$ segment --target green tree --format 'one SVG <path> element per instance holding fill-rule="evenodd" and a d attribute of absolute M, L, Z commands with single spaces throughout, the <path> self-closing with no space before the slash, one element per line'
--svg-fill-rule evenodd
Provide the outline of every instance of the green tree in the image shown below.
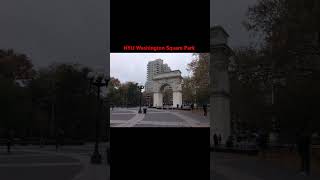
<path fill-rule="evenodd" d="M 128 100 L 128 102 L 127 100 L 129 106 L 138 106 L 140 101 L 139 102 L 140 98 L 140 91 L 138 87 L 137 83 L 133 82 L 127 82 L 126 84 L 128 88 L 127 90 L 128 90 L 127 94 Z"/>
<path fill-rule="evenodd" d="M 121 104 L 122 99 L 121 97 L 120 90 L 121 84 L 119 80 L 113 77 L 112 76 L 109 82 L 108 91 L 109 92 L 108 96 L 110 100 L 111 104 L 118 106 L 122 105 Z"/>
<path fill-rule="evenodd" d="M 47 118 L 41 120 L 43 121 L 41 129 L 46 129 L 50 132 L 52 137 L 54 130 L 49 128 L 59 129 L 58 128 L 65 130 L 65 136 L 77 138 L 94 137 L 94 124 L 92 120 L 97 114 L 98 104 L 96 94 L 96 87 L 90 85 L 87 76 L 90 71 L 88 68 L 75 64 L 55 64 L 47 68 L 40 70 L 37 76 L 31 81 L 32 98 L 34 102 L 34 109 L 40 109 L 46 112 Z"/>
<path fill-rule="evenodd" d="M 183 79 L 182 94 L 184 103 L 196 103 L 195 91 L 192 78 L 190 77 L 184 77 Z"/>
<path fill-rule="evenodd" d="M 0 99 L 1 105 L 0 103 L 1 114 L 0 125 L 2 129 L 3 127 L 2 131 L 5 131 L 10 129 L 15 131 L 16 133 L 21 130 L 28 124 L 29 118 L 29 111 L 30 111 L 28 95 L 29 95 L 27 89 L 23 87 L 21 87 L 13 81 L 11 80 L 0 76 Z"/>
<path fill-rule="evenodd" d="M 11 49 L 9 50 L 0 50 L 0 109 L 1 114 L 0 125 L 0 137 L 6 131 L 12 129 L 15 133 L 15 135 L 19 135 L 19 132 L 23 131 L 29 123 L 30 119 L 30 107 L 31 101 L 29 98 L 30 92 L 27 86 L 28 85 L 26 80 L 32 78 L 34 74 L 31 61 L 25 54 L 21 54 L 17 53 Z M 19 84 L 18 79 L 20 82 Z"/>
<path fill-rule="evenodd" d="M 113 105 L 125 107 L 134 106 L 139 106 L 140 100 L 140 91 L 136 82 L 129 82 L 121 83 L 118 78 L 111 77 L 111 79 L 109 83 L 109 95 L 108 95 L 110 100 Z"/>
<path fill-rule="evenodd" d="M 198 54 L 194 54 L 194 58 L 191 63 L 188 64 L 188 66 L 187 70 L 192 73 L 191 79 L 194 91 L 195 93 L 196 91 L 196 99 L 197 103 L 203 104 L 204 103 L 209 103 L 209 99 L 210 95 L 209 94 L 209 68 L 210 54 L 206 53 L 200 53 Z"/>

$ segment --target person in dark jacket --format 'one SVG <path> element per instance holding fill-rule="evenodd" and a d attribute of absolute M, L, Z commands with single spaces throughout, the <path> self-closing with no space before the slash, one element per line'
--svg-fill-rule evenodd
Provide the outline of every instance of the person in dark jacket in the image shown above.
<path fill-rule="evenodd" d="M 262 157 L 265 157 L 266 156 L 266 152 L 268 147 L 268 137 L 267 133 L 263 132 L 262 132 L 258 135 L 257 142 L 258 146 L 260 151 L 262 155 Z"/>
<path fill-rule="evenodd" d="M 13 144 L 14 138 L 14 131 L 13 130 L 9 130 L 7 136 L 7 152 L 10 153 L 11 153 L 11 148 Z"/>
<path fill-rule="evenodd" d="M 65 145 L 64 144 L 64 131 L 60 128 L 59 128 L 56 133 L 56 151 L 58 151 L 59 146 Z"/>
<path fill-rule="evenodd" d="M 221 145 L 222 139 L 221 134 L 219 134 L 218 137 L 218 144 Z"/>
<path fill-rule="evenodd" d="M 305 132 L 303 132 L 298 135 L 298 139 L 297 146 L 301 161 L 301 172 L 305 175 L 309 175 L 310 173 L 310 165 L 311 147 L 311 143 L 310 136 Z"/>
<path fill-rule="evenodd" d="M 58 151 L 59 145 L 60 141 L 59 143 L 59 136 L 58 132 L 55 132 L 55 143 L 56 151 Z"/>
<path fill-rule="evenodd" d="M 7 140 L 7 152 L 10 153 L 11 151 L 12 137 L 11 138 L 10 133 L 8 133 Z"/>
<path fill-rule="evenodd" d="M 203 105 L 204 116 L 207 116 L 207 106 L 208 105 L 204 104 Z"/>
<path fill-rule="evenodd" d="M 214 134 L 213 138 L 214 142 L 214 146 L 217 147 L 219 143 L 217 134 Z"/>

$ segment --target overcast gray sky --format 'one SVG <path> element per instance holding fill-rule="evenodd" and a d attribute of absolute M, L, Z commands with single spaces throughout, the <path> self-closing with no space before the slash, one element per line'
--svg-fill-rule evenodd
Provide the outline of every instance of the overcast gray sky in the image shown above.
<path fill-rule="evenodd" d="M 133 81 L 137 82 L 141 84 L 145 84 L 146 80 L 147 66 L 148 61 L 151 61 L 157 59 L 163 59 L 163 62 L 168 64 L 171 70 L 179 70 L 182 72 L 182 76 L 190 76 L 189 72 L 186 70 L 187 64 L 191 62 L 193 58 L 192 53 L 111 53 L 110 60 L 110 76 L 117 78 L 122 82 Z"/>
<path fill-rule="evenodd" d="M 32 58 L 35 67 L 46 66 L 54 62 L 76 62 L 93 67 L 108 67 L 109 33 L 110 11 L 110 0 L 33 0 L 29 1 L 15 0 L 1 0 L 0 11 L 0 48 L 5 49 L 12 48 L 19 52 L 25 53 Z M 231 37 L 230 42 L 231 47 L 246 45 L 249 43 L 248 34 L 241 24 L 245 17 L 245 13 L 248 5 L 253 3 L 257 0 L 211 0 L 211 25 L 215 24 L 219 24 L 225 27 Z"/>
<path fill-rule="evenodd" d="M 27 1 L 21 0 L 1 0 L 0 11 L 0 49 L 5 49 L 12 48 L 19 52 L 25 53 L 32 58 L 33 63 L 36 67 L 45 66 L 54 62 L 75 62 L 94 67 L 108 66 L 108 60 L 109 56 L 107 52 L 109 48 L 109 4 L 110 0 L 34 0 Z"/>
<path fill-rule="evenodd" d="M 234 48 L 242 46 L 249 45 L 251 41 L 254 42 L 256 41 L 256 38 L 250 38 L 249 33 L 245 29 L 242 24 L 246 17 L 245 16 L 248 6 L 254 4 L 258 0 L 210 0 L 210 25 L 212 26 L 216 24 L 223 26 L 230 36 L 230 46 Z"/>

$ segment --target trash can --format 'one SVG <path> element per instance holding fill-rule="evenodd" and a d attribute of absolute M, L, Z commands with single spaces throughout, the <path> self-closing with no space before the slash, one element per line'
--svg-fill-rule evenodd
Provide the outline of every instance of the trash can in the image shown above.
<path fill-rule="evenodd" d="M 146 114 L 147 110 L 147 108 L 143 108 L 143 113 Z"/>

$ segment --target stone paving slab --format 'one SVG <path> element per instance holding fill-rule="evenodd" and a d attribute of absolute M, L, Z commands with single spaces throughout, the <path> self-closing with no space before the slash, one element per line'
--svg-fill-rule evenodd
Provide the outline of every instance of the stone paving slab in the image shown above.
<path fill-rule="evenodd" d="M 40 153 L 31 152 L 29 152 L 18 150 L 18 151 L 13 149 L 9 155 L 15 156 L 16 155 L 36 155 Z M 5 155 L 3 156 L 7 156 L 8 154 L 7 149 L 1 149 L 0 147 L 0 156 Z"/>
<path fill-rule="evenodd" d="M 135 115 L 136 114 L 111 114 L 110 119 L 113 120 L 128 120 L 132 119 Z"/>
<path fill-rule="evenodd" d="M 113 114 L 131 114 L 134 112 L 130 111 L 110 111 L 112 115 Z"/>
<path fill-rule="evenodd" d="M 99 165 L 89 165 L 84 171 L 73 178 L 73 180 L 106 180 L 111 178 L 109 176 L 110 168 L 105 166 Z"/>
<path fill-rule="evenodd" d="M 160 114 L 149 114 L 147 113 L 144 118 L 143 121 L 151 121 L 168 122 L 185 122 L 182 119 L 172 114 L 162 114 L 164 113 Z"/>
<path fill-rule="evenodd" d="M 138 108 L 129 108 L 127 109 L 118 109 L 117 112 L 112 112 L 111 117 L 111 126 L 114 127 L 171 127 L 209 127 L 210 123 L 209 122 L 209 118 L 198 115 L 200 114 L 185 112 L 186 111 L 181 112 L 176 110 L 151 109 L 148 109 L 146 114 L 138 114 Z M 135 113 L 135 117 L 133 113 L 127 114 L 119 114 L 118 111 L 129 111 Z"/>
<path fill-rule="evenodd" d="M 211 153 L 211 163 L 212 165 L 210 169 L 211 173 L 216 173 L 220 175 L 218 177 L 230 180 L 235 178 L 239 180 L 282 180 L 286 179 L 291 180 L 313 180 L 320 179 L 320 177 L 314 174 L 310 176 L 304 176 L 299 173 L 297 169 L 290 169 L 268 161 L 259 159 L 256 157 L 247 156 L 243 155 L 237 155 L 221 153 Z M 214 180 L 220 180 L 219 178 Z"/>
<path fill-rule="evenodd" d="M 209 114 L 208 112 L 208 116 L 203 116 L 202 114 L 194 113 L 190 112 L 192 111 L 175 111 L 173 112 L 177 112 L 177 113 L 185 115 L 198 121 L 201 123 L 206 123 L 210 122 Z"/>
<path fill-rule="evenodd" d="M 228 179 L 224 176 L 220 174 L 214 173 L 216 174 L 214 174 L 210 176 L 210 180 L 230 180 Z"/>
<path fill-rule="evenodd" d="M 66 180 L 110 180 L 110 167 L 107 163 L 106 148 L 108 145 L 102 142 L 99 149 L 103 159 L 103 163 L 98 165 L 91 164 L 90 160 L 93 150 L 94 144 L 89 144 L 81 146 L 62 146 L 56 153 L 55 146 L 46 146 L 43 148 L 39 148 L 39 146 L 17 146 L 13 148 L 13 152 L 21 152 L 18 154 L 4 155 L 0 155 L 0 179 L 9 180 L 31 179 L 34 180 L 55 180 L 59 179 Z"/>
<path fill-rule="evenodd" d="M 164 110 L 152 109 L 147 109 L 147 113 L 150 112 L 159 112 Z"/>
<path fill-rule="evenodd" d="M 64 166 L 58 165 L 60 166 L 40 167 L 42 166 L 34 167 L 1 167 L 0 170 L 1 179 L 4 180 L 35 180 L 70 180 L 81 170 L 81 166 Z"/>
<path fill-rule="evenodd" d="M 35 163 L 62 163 L 67 162 L 65 163 L 74 162 L 78 162 L 78 161 L 72 158 L 65 156 L 41 155 L 43 156 L 20 156 L 18 157 L 12 156 L 8 155 L 10 156 L 0 156 L 0 160 L 1 164 L 20 163 L 18 164 L 24 163 L 28 164 Z"/>
<path fill-rule="evenodd" d="M 133 127 L 161 127 L 159 128 L 164 127 L 178 127 L 175 125 L 159 125 L 145 124 L 138 124 Z"/>
<path fill-rule="evenodd" d="M 112 123 L 111 121 L 110 126 L 112 127 L 116 127 L 122 124 L 123 123 Z"/>

